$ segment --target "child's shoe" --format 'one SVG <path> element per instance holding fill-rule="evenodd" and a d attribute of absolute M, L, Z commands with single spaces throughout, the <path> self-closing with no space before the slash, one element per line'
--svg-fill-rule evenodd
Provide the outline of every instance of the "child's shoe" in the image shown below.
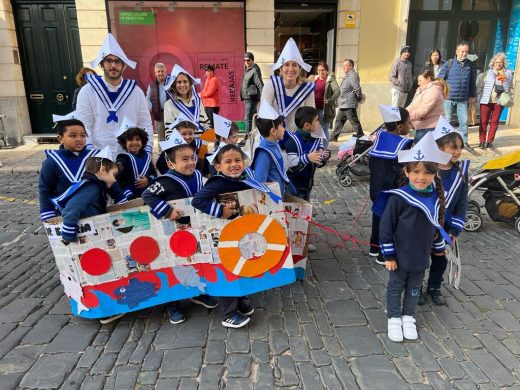
<path fill-rule="evenodd" d="M 253 306 L 249 304 L 245 301 L 243 300 L 239 300 L 238 307 L 237 312 L 238 310 L 238 313 L 244 316 L 249 316 L 253 314 L 255 310 Z"/>
<path fill-rule="evenodd" d="M 368 255 L 372 257 L 378 257 L 379 253 L 380 255 L 380 250 L 374 246 L 370 246 L 369 250 Z"/>
<path fill-rule="evenodd" d="M 169 317 L 170 323 L 175 324 L 179 324 L 185 322 L 185 317 L 182 311 L 176 306 L 171 306 L 167 308 L 167 312 Z"/>
<path fill-rule="evenodd" d="M 398 342 L 402 342 L 403 340 L 403 334 L 402 323 L 401 318 L 389 318 L 388 321 L 388 336 L 391 341 Z"/>
<path fill-rule="evenodd" d="M 231 316 L 227 318 L 221 322 L 223 326 L 231 328 L 240 328 L 244 326 L 248 323 L 250 322 L 250 317 L 247 317 L 237 312 Z"/>
<path fill-rule="evenodd" d="M 440 306 L 446 305 L 446 302 L 439 289 L 432 289 L 428 291 L 428 293 L 433 303 Z"/>
<path fill-rule="evenodd" d="M 412 340 L 416 340 L 418 339 L 418 335 L 416 326 L 415 322 L 416 322 L 415 318 L 412 316 L 403 316 L 402 319 L 402 335 L 403 335 L 405 339 Z"/>
<path fill-rule="evenodd" d="M 309 244 L 308 247 L 308 251 L 309 253 L 313 253 L 316 252 L 317 248 L 313 244 Z"/>
<path fill-rule="evenodd" d="M 110 316 L 112 317 L 101 318 L 100 321 L 101 324 L 107 324 L 115 321 L 124 316 L 124 314 L 117 314 L 119 315 Z"/>
<path fill-rule="evenodd" d="M 219 304 L 219 302 L 214 298 L 210 296 L 206 295 L 202 295 L 195 297 L 191 298 L 191 301 L 196 304 L 201 305 L 209 309 L 211 309 L 216 308 Z"/>

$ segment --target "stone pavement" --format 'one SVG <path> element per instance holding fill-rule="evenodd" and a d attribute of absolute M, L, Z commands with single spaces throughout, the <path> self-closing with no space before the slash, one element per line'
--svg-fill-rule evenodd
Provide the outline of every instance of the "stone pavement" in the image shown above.
<path fill-rule="evenodd" d="M 420 340 L 416 342 L 391 343 L 386 336 L 385 297 L 387 271 L 369 259 L 366 248 L 356 247 L 320 230 L 314 230 L 313 241 L 319 250 L 311 256 L 306 280 L 252 296 L 256 310 L 249 325 L 243 329 L 227 330 L 220 325 L 217 313 L 187 305 L 188 322 L 172 326 L 164 316 L 164 305 L 127 315 L 117 322 L 106 325 L 72 316 L 38 217 L 37 192 L 37 173 L 0 174 L 0 271 L 0 390 L 24 388 L 101 389 L 323 389 L 477 389 L 520 388 L 520 296 L 519 237 L 511 226 L 492 223 L 486 216 L 480 233 L 463 233 L 460 238 L 464 267 L 460 290 L 442 288 L 448 305 L 439 307 L 428 304 L 419 308 L 418 321 Z M 353 186 L 346 189 L 339 187 L 333 165 L 321 169 L 317 175 L 313 201 L 317 208 L 317 222 L 367 241 L 370 229 L 367 181 L 355 179 Z"/>

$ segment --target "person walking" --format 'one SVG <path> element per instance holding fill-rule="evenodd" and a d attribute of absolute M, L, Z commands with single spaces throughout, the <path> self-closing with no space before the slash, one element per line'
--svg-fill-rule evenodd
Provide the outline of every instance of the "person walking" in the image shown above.
<path fill-rule="evenodd" d="M 335 114 L 336 102 L 340 94 L 340 90 L 333 72 L 329 73 L 329 65 L 324 61 L 319 61 L 317 68 L 317 76 L 314 81 L 315 85 L 315 105 L 318 110 L 319 121 L 326 135 L 326 139 L 323 140 L 324 144 L 324 149 L 327 149 L 329 141 L 329 131 L 330 123 L 334 120 Z"/>
<path fill-rule="evenodd" d="M 392 102 L 391 106 L 398 107 L 404 107 L 407 97 L 413 86 L 412 64 L 409 60 L 410 54 L 410 46 L 403 46 L 400 51 L 400 57 L 395 60 L 390 70 L 389 76 L 389 80 L 392 84 L 391 92 Z"/>
<path fill-rule="evenodd" d="M 218 114 L 220 110 L 220 81 L 215 75 L 214 71 L 215 69 L 213 65 L 207 64 L 205 67 L 206 80 L 203 91 L 200 93 L 206 114 L 210 122 L 211 128 L 214 128 L 213 114 Z"/>
<path fill-rule="evenodd" d="M 450 121 L 453 111 L 456 111 L 457 117 L 459 124 L 459 131 L 463 137 L 464 142 L 466 147 L 472 149 L 468 142 L 468 104 L 473 104 L 476 100 L 476 73 L 472 63 L 467 57 L 469 52 L 469 44 L 463 41 L 457 45 L 456 52 L 456 56 L 443 64 L 439 73 L 438 77 L 447 81 L 449 88 L 449 98 L 444 102 L 445 106 L 446 118 Z"/>
<path fill-rule="evenodd" d="M 254 62 L 255 58 L 252 52 L 246 52 L 244 58 L 245 70 L 241 80 L 240 96 L 242 101 L 244 101 L 245 115 L 244 119 L 245 121 L 245 136 L 247 137 L 252 128 L 252 124 L 253 116 L 256 114 L 259 101 L 262 94 L 263 84 L 261 71 L 258 65 Z"/>
<path fill-rule="evenodd" d="M 486 73 L 481 96 L 479 101 L 480 105 L 479 147 L 485 149 L 492 146 L 494 141 L 500 117 L 503 107 L 500 103 L 500 94 L 509 92 L 512 80 L 512 73 L 507 67 L 507 63 L 505 53 L 499 53 L 494 55 L 489 64 L 489 69 Z"/>
<path fill-rule="evenodd" d="M 340 95 L 337 101 L 339 111 L 335 119 L 334 130 L 331 137 L 332 141 L 337 142 L 346 120 L 349 120 L 358 138 L 364 135 L 357 113 L 358 102 L 362 100 L 362 94 L 359 77 L 357 73 L 354 69 L 354 61 L 351 59 L 345 59 L 343 62 L 343 69 L 345 75 L 340 85 Z"/>

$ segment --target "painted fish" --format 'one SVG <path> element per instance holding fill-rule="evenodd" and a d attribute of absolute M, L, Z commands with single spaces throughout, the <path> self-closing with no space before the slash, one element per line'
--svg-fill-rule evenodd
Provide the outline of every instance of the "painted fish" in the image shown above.
<path fill-rule="evenodd" d="M 189 266 L 174 266 L 173 269 L 175 275 L 179 282 L 185 286 L 191 287 L 195 287 L 200 290 L 198 291 L 205 292 L 206 284 L 202 282 L 199 276 L 194 268 Z"/>
<path fill-rule="evenodd" d="M 115 295 L 119 304 L 126 304 L 131 309 L 138 306 L 140 303 L 145 301 L 157 295 L 156 285 L 157 284 L 145 281 L 140 281 L 136 278 L 130 278 L 128 285 L 119 287 L 113 291 Z"/>

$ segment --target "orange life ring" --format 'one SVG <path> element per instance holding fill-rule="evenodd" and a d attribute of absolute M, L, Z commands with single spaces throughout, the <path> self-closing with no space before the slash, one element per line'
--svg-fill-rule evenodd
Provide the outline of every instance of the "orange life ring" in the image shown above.
<path fill-rule="evenodd" d="M 270 216 L 255 214 L 241 216 L 228 224 L 222 229 L 218 245 L 218 251 L 221 262 L 224 267 L 233 274 L 245 277 L 251 277 L 259 275 L 267 271 L 276 265 L 281 259 L 287 244 L 287 238 L 286 233 L 282 225 Z M 266 241 L 267 247 L 266 251 L 261 256 L 248 259 L 243 257 L 239 247 L 239 242 L 243 237 L 250 233 L 257 233 L 263 236 Z"/>
<path fill-rule="evenodd" d="M 199 138 L 202 140 L 202 144 L 199 151 L 198 156 L 200 159 L 204 159 L 206 154 L 208 153 L 208 144 L 211 143 L 215 142 L 215 133 L 214 129 L 208 129 L 202 133 Z"/>

